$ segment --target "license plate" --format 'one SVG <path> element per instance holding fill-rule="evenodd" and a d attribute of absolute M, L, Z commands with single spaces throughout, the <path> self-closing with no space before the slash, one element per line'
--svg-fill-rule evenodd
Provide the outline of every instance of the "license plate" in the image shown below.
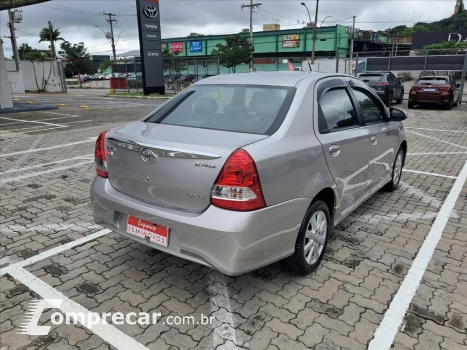
<path fill-rule="evenodd" d="M 424 91 L 427 92 L 433 92 L 436 90 L 433 88 L 425 88 Z"/>
<path fill-rule="evenodd" d="M 166 247 L 168 246 L 168 240 L 169 232 L 168 228 L 160 225 L 156 225 L 152 223 L 132 216 L 128 216 L 127 223 L 127 230 L 126 232 L 133 235 L 141 238 L 146 239 L 153 243 Z"/>

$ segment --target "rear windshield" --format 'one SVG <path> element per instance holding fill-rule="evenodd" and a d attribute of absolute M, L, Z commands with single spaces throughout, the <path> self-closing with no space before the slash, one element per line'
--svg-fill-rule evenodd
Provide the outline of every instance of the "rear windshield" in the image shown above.
<path fill-rule="evenodd" d="M 233 86 L 219 85 L 196 85 L 189 88 L 175 97 L 162 108 L 158 110 L 151 116 L 145 120 L 147 122 L 217 130 L 268 135 L 273 134 L 280 126 L 290 106 L 295 92 L 295 88 L 288 87 L 237 85 Z"/>
<path fill-rule="evenodd" d="M 424 84 L 439 85 L 443 85 L 448 84 L 448 83 L 447 79 L 443 78 L 435 78 L 437 77 L 430 78 L 427 77 L 420 79 L 415 83 L 418 84 Z"/>
<path fill-rule="evenodd" d="M 369 75 L 360 75 L 359 78 L 360 80 L 365 81 L 386 81 L 386 79 L 384 75 L 371 74 L 373 75 L 367 74 Z"/>

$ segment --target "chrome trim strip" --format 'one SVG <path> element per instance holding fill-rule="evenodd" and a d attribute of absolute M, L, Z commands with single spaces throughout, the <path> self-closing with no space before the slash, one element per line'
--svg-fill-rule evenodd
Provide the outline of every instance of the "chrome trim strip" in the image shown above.
<path fill-rule="evenodd" d="M 126 140 L 121 140 L 114 138 L 108 138 L 107 140 L 113 144 L 122 148 L 138 152 L 140 152 L 144 149 L 147 148 L 151 150 L 158 156 L 179 158 L 194 159 L 217 159 L 221 157 L 220 155 L 183 149 L 174 148 L 170 148 L 162 146 L 157 145 L 153 145 L 137 142 Z"/>

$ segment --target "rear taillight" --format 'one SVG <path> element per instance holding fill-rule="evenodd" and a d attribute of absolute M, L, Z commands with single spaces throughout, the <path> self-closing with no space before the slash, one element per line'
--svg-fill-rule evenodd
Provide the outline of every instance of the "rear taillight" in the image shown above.
<path fill-rule="evenodd" d="M 449 86 L 439 86 L 437 87 L 439 91 L 448 91 L 452 88 Z"/>
<path fill-rule="evenodd" d="M 211 199 L 211 203 L 216 206 L 225 209 L 239 211 L 250 211 L 260 209 L 266 207 L 262 191 L 259 177 L 256 166 L 254 161 L 247 151 L 242 149 L 238 149 L 231 154 L 224 165 L 213 187 Z"/>
<path fill-rule="evenodd" d="M 99 177 L 106 178 L 108 177 L 108 174 L 106 164 L 105 140 L 105 136 L 107 132 L 108 131 L 105 131 L 100 134 L 96 141 L 95 148 L 95 164 L 96 172 Z"/>
<path fill-rule="evenodd" d="M 391 85 L 387 82 L 379 82 L 375 85 L 384 86 L 388 86 Z"/>

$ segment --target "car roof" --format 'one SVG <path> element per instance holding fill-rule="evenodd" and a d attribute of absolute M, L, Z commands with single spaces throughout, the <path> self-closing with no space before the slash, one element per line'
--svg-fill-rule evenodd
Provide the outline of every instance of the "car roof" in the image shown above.
<path fill-rule="evenodd" d="M 340 74 L 312 72 L 290 71 L 279 71 L 277 72 L 260 72 L 246 73 L 226 74 L 210 77 L 196 83 L 197 85 L 208 84 L 217 84 L 224 85 L 222 84 L 243 85 L 264 85 L 275 86 L 294 87 L 301 81 L 305 79 L 312 81 L 318 80 L 325 77 L 338 76 L 344 76 Z"/>
<path fill-rule="evenodd" d="M 433 75 L 429 75 L 425 76 L 419 77 L 419 79 L 423 79 L 438 78 L 449 79 L 449 76 Z"/>

